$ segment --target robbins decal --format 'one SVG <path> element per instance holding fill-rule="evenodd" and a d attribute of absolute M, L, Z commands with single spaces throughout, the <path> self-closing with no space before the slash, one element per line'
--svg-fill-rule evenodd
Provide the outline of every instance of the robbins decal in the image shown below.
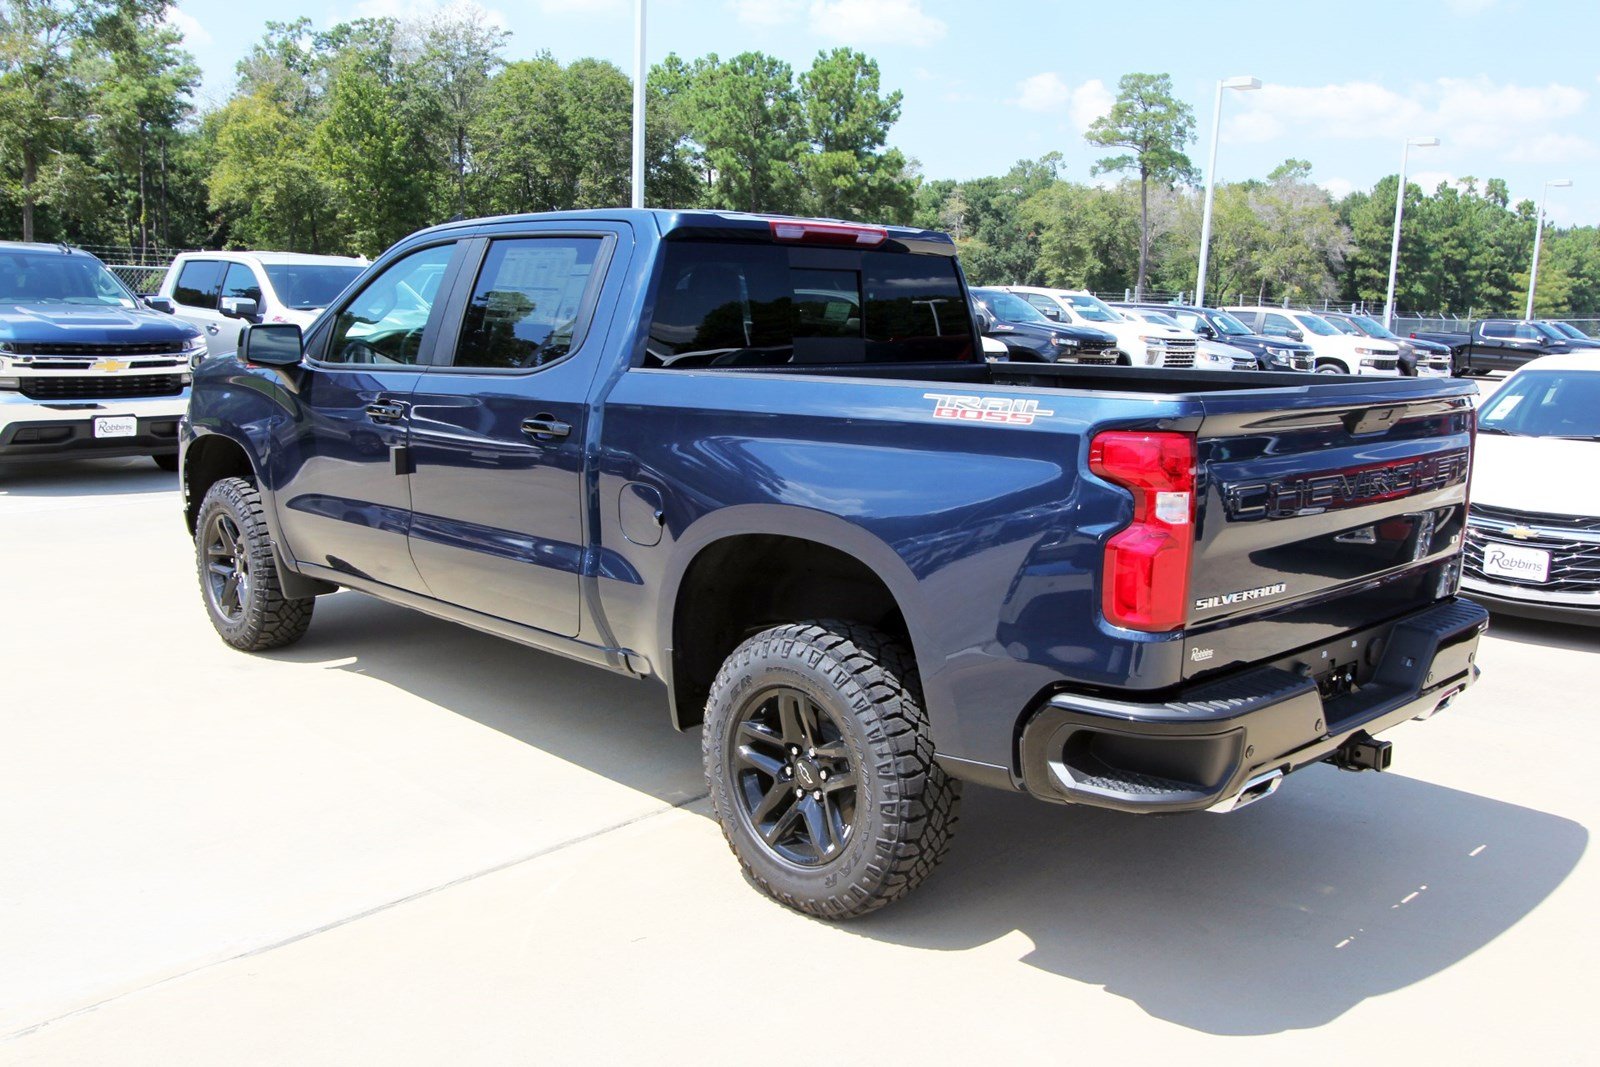
<path fill-rule="evenodd" d="M 1037 418 L 1053 416 L 1055 411 L 1040 408 L 1037 400 L 927 393 L 924 398 L 936 401 L 933 413 L 936 418 L 1014 426 L 1031 425 Z"/>
<path fill-rule="evenodd" d="M 1197 598 L 1195 602 L 1195 610 L 1202 611 L 1271 597 L 1283 594 L 1287 588 L 1286 582 L 1213 596 Z"/>

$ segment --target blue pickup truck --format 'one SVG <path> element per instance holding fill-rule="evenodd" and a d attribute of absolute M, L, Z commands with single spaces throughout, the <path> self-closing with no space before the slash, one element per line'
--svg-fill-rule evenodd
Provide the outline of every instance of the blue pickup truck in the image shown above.
<path fill-rule="evenodd" d="M 862 915 L 916 887 L 947 850 L 963 782 L 1135 813 L 1234 809 L 1272 793 L 1290 771 L 1319 762 L 1381 771 L 1390 757 L 1379 731 L 1444 707 L 1472 682 L 1485 611 L 1457 597 L 1473 425 L 1471 383 L 985 362 L 953 242 L 938 232 L 729 213 L 615 210 L 483 219 L 423 230 L 392 248 L 310 326 L 252 325 L 237 354 L 200 365 L 182 438 L 182 482 L 206 611 L 224 641 L 246 651 L 284 646 L 306 632 L 317 596 L 348 588 L 659 685 L 678 728 L 699 728 L 715 817 L 751 878 L 780 902 L 821 917 Z"/>

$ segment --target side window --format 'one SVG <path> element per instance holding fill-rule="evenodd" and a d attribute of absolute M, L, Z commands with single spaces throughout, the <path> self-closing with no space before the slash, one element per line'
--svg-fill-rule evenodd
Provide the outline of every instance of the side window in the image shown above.
<path fill-rule="evenodd" d="M 603 240 L 597 237 L 535 237 L 492 241 L 467 306 L 453 365 L 457 367 L 508 369 L 535 369 L 562 359 L 580 342 L 591 310 L 586 300 Z"/>
<path fill-rule="evenodd" d="M 324 362 L 339 364 L 377 364 L 410 365 L 418 362 L 422 338 L 446 268 L 455 249 L 454 242 L 422 249 L 401 258 L 379 273 L 337 314 Z"/>
<path fill-rule="evenodd" d="M 1525 340 L 1535 340 L 1540 339 L 1541 335 L 1531 324 L 1523 323 L 1518 323 L 1515 329 L 1515 338 Z"/>
<path fill-rule="evenodd" d="M 185 263 L 174 286 L 174 300 L 181 305 L 194 308 L 218 309 L 218 290 L 224 264 L 220 261 L 206 260 L 192 260 Z"/>
<path fill-rule="evenodd" d="M 1503 338 L 1511 336 L 1511 324 L 1499 322 L 1485 323 L 1481 331 L 1485 337 Z"/>
<path fill-rule="evenodd" d="M 237 263 L 230 263 L 223 280 L 221 296 L 251 299 L 257 301 L 259 307 L 262 300 L 262 293 L 257 279 L 250 267 Z"/>
<path fill-rule="evenodd" d="M 1040 294 L 1023 294 L 1028 303 L 1048 317 L 1056 321 L 1063 321 L 1069 317 L 1061 311 L 1057 304 L 1049 298 Z"/>

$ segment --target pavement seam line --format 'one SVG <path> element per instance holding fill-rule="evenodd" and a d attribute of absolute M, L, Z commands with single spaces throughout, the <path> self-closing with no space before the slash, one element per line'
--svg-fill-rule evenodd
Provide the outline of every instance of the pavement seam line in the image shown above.
<path fill-rule="evenodd" d="M 708 798 L 710 794 L 706 792 L 560 842 L 503 862 L 365 909 L 322 925 L 234 955 L 198 965 L 147 984 L 38 1022 L 0 1036 L 0 1043 L 7 1043 L 27 1036 L 59 1022 L 90 1013 L 122 999 L 149 991 L 219 966 L 262 955 L 412 902 L 556 853 L 602 836 L 690 806 Z"/>

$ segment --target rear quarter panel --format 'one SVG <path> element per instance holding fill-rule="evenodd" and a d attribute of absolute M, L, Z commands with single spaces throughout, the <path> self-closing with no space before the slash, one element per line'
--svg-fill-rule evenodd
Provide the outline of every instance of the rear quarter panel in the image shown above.
<path fill-rule="evenodd" d="M 1169 636 L 1106 632 L 1097 604 L 1102 541 L 1132 517 L 1129 497 L 1086 472 L 1084 452 L 1094 431 L 1112 425 L 1175 423 L 1186 417 L 1185 404 L 1145 397 L 1101 397 L 1014 386 L 973 386 L 750 373 L 633 370 L 621 376 L 605 403 L 598 487 L 601 556 L 625 564 L 598 586 L 604 614 L 621 645 L 650 651 L 664 663 L 679 582 L 697 553 L 720 538 L 749 532 L 788 535 L 830 545 L 856 556 L 884 578 L 908 623 L 941 753 L 1007 766 L 1017 714 L 1042 690 L 1067 678 L 1086 685 L 1138 686 L 1172 670 L 1182 642 Z M 1036 402 L 1037 416 L 1021 426 L 968 423 L 934 415 L 938 395 L 973 395 Z M 629 482 L 653 486 L 664 501 L 662 544 L 643 548 L 620 535 L 617 503 Z"/>

